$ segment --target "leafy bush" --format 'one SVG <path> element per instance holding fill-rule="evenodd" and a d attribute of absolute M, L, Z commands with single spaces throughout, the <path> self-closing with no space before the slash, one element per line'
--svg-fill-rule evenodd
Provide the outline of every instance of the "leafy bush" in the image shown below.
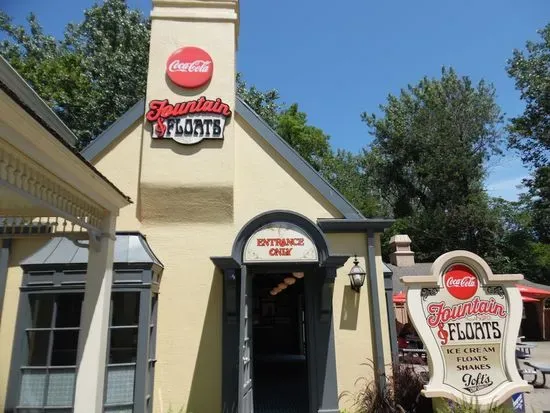
<path fill-rule="evenodd" d="M 374 382 L 365 378 L 361 378 L 356 381 L 356 385 L 360 389 L 353 393 L 344 392 L 341 397 L 351 397 L 353 404 L 353 411 L 356 413 L 398 413 L 417 412 L 428 413 L 432 412 L 431 401 L 423 397 L 420 393 L 427 381 L 427 374 L 426 370 L 417 371 L 413 366 L 404 366 L 396 364 L 393 368 L 392 376 L 386 379 L 385 385 L 383 389 L 379 389 Z M 369 366 L 374 370 L 373 363 L 371 362 L 365 364 Z"/>
<path fill-rule="evenodd" d="M 433 413 L 432 400 L 422 396 L 421 392 L 429 378 L 427 369 L 417 366 L 395 364 L 393 368 L 392 375 L 386 378 L 384 388 L 379 390 L 374 381 L 362 377 L 355 382 L 360 389 L 353 393 L 345 392 L 340 396 L 342 398 L 351 396 L 353 404 L 350 413 Z M 503 406 L 493 406 L 483 410 L 475 403 L 461 402 L 459 403 L 445 403 L 434 413 L 513 413 L 510 408 Z M 374 362 L 365 363 L 374 371 Z"/>

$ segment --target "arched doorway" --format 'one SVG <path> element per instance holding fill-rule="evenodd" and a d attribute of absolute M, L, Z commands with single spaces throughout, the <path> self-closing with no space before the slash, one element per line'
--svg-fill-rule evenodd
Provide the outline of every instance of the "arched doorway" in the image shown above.
<path fill-rule="evenodd" d="M 289 211 L 271 211 L 256 216 L 243 227 L 235 239 L 231 257 L 211 257 L 215 264 L 224 271 L 223 365 L 223 412 L 268 413 L 272 411 L 297 412 L 338 412 L 336 373 L 332 319 L 332 290 L 337 268 L 347 262 L 348 256 L 331 255 L 324 235 L 315 223 L 302 215 Z"/>

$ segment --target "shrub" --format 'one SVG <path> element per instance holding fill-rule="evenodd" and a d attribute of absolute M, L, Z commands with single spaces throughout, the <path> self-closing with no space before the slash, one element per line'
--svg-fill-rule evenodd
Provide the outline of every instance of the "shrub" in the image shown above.
<path fill-rule="evenodd" d="M 360 389 L 353 393 L 344 392 L 340 398 L 352 396 L 352 413 L 433 413 L 432 400 L 421 395 L 421 391 L 427 383 L 429 378 L 427 369 L 419 366 L 403 365 L 395 364 L 393 368 L 392 375 L 386 378 L 384 388 L 379 390 L 374 381 L 361 378 L 356 381 L 356 385 Z M 503 406 L 492 406 L 483 410 L 475 403 L 461 402 L 459 403 L 445 403 L 442 407 L 438 407 L 436 413 L 513 413 L 510 408 Z M 374 363 L 366 363 L 374 372 Z"/>
<path fill-rule="evenodd" d="M 363 378 L 357 379 L 356 384 L 359 388 L 355 393 L 344 392 L 341 397 L 352 397 L 353 408 L 356 413 L 398 413 L 417 412 L 428 413 L 432 412 L 431 401 L 424 398 L 420 393 L 427 381 L 427 373 L 424 369 L 419 371 L 412 366 L 403 366 L 396 364 L 393 368 L 392 376 L 385 379 L 385 384 L 383 389 L 379 389 L 374 382 Z M 371 362 L 365 364 L 369 366 L 374 370 L 373 363 Z"/>

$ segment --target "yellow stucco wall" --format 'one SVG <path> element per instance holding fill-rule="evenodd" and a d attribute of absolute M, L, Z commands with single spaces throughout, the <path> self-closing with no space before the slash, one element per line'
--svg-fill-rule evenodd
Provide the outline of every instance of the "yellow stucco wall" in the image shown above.
<path fill-rule="evenodd" d="M 96 166 L 136 200 L 135 204 L 122 211 L 118 228 L 141 230 L 165 267 L 161 288 L 157 343 L 157 364 L 155 386 L 155 412 L 166 412 L 169 406 L 176 408 L 185 406 L 189 412 L 216 410 L 221 402 L 221 279 L 210 260 L 210 256 L 229 255 L 235 236 L 245 223 L 258 214 L 272 209 L 288 209 L 302 214 L 314 221 L 318 218 L 341 217 L 339 213 L 283 158 L 271 147 L 237 114 L 234 118 L 235 135 L 234 222 L 192 222 L 173 220 L 169 222 L 156 219 L 150 210 L 140 223 L 136 218 L 135 208 L 149 209 L 164 208 L 173 202 L 176 196 L 168 191 L 159 191 L 154 203 L 141 204 L 138 190 L 139 164 L 139 121 L 98 158 Z M 368 286 L 364 287 L 359 295 L 350 289 L 347 273 L 352 265 L 351 259 L 338 273 L 334 290 L 334 324 L 339 393 L 353 391 L 356 378 L 369 376 L 373 373 L 364 363 L 374 359 L 373 336 L 371 329 L 371 312 Z M 337 254 L 358 254 L 362 267 L 367 268 L 366 257 L 367 251 L 365 234 L 328 234 L 331 250 Z M 147 156 L 178 177 L 186 171 L 184 156 L 173 163 L 163 156 L 165 151 L 143 145 L 144 151 L 150 152 Z M 381 298 L 383 299 L 383 274 L 378 274 Z M 150 140 L 146 131 L 145 140 Z"/>
<path fill-rule="evenodd" d="M 133 203 L 121 209 L 117 221 L 117 230 L 135 230 L 139 228 L 140 223 L 137 215 L 139 198 L 139 185 L 140 165 L 142 138 L 142 119 L 137 121 L 126 130 L 106 148 L 91 161 L 101 171 L 108 171 L 108 177 L 122 192 L 130 197 Z"/>
<path fill-rule="evenodd" d="M 348 391 L 352 393 L 357 390 L 354 382 L 360 377 L 367 377 L 372 375 L 371 368 L 364 364 L 374 360 L 374 335 L 371 329 L 371 315 L 369 286 L 367 281 L 359 293 L 351 289 L 348 275 L 349 269 L 354 265 L 352 256 L 345 265 L 339 269 L 334 285 L 333 308 L 333 322 L 335 337 L 335 345 L 337 369 L 338 389 L 339 396 Z M 336 254 L 357 254 L 360 266 L 364 269 L 368 268 L 366 238 L 365 234 L 328 234 L 327 238 L 331 251 Z M 351 396 L 342 396 L 341 404 L 348 407 L 351 403 Z"/>
<path fill-rule="evenodd" d="M 185 406 L 188 412 L 217 411 L 221 402 L 221 313 L 222 291 L 221 278 L 208 257 L 229 254 L 236 234 L 248 220 L 260 213 L 274 209 L 288 209 L 304 215 L 314 221 L 318 218 L 339 217 L 338 212 L 278 154 L 268 145 L 237 115 L 235 119 L 236 158 L 234 201 L 234 222 L 186 222 L 139 219 L 140 199 L 139 189 L 141 138 L 141 121 L 136 122 L 94 161 L 97 167 L 136 202 L 120 212 L 117 230 L 140 230 L 145 234 L 151 246 L 165 266 L 159 303 L 154 411 L 165 413 L 170 406 L 177 408 Z M 339 271 L 335 282 L 333 299 L 335 343 L 339 393 L 356 390 L 355 382 L 358 377 L 370 377 L 373 371 L 363 364 L 374 359 L 374 335 L 371 328 L 371 311 L 368 284 L 358 294 L 350 289 L 347 273 L 353 264 L 351 258 Z M 7 383 L 21 278 L 21 269 L 15 264 L 37 248 L 40 241 L 15 241 L 0 329 L 0 343 L 9 343 L 0 347 L 0 407 L 2 407 Z M 364 269 L 368 268 L 366 234 L 327 234 L 331 251 L 336 254 L 357 254 Z M 145 147 L 151 157 L 177 175 L 183 170 L 183 159 L 170 163 L 163 159 L 163 150 Z M 173 200 L 173 195 L 166 191 L 164 200 L 161 190 L 156 201 L 146 205 L 146 208 L 164 207 Z M 384 303 L 383 276 L 381 266 L 378 273 L 380 301 Z M 379 241 L 377 237 L 377 264 L 381 264 Z M 384 331 L 385 348 L 389 349 L 389 335 Z M 343 397 L 341 406 L 348 406 L 351 399 Z M 382 322 L 387 323 L 383 304 Z M 388 363 L 390 357 L 388 349 L 386 355 Z"/>
<path fill-rule="evenodd" d="M 306 216 L 315 222 L 317 218 L 341 218 L 341 214 L 314 188 L 252 128 L 237 113 L 235 126 L 236 138 L 236 163 L 237 167 L 235 173 L 235 226 L 238 231 L 248 220 L 258 214 L 269 210 L 286 209 L 298 212 Z"/>
<path fill-rule="evenodd" d="M 45 240 L 33 239 L 17 239 L 12 241 L 10 249 L 10 256 L 3 307 L 1 312 L 0 327 L 0 411 L 4 411 L 4 408 L 11 366 L 12 354 L 14 347 L 19 349 L 20 343 L 14 343 L 14 338 L 20 294 L 19 295 L 23 272 L 19 264 L 24 259 L 36 251 L 44 244 Z"/>
<path fill-rule="evenodd" d="M 341 214 L 281 156 L 277 153 L 237 114 L 233 113 L 222 141 L 206 140 L 196 145 L 185 146 L 170 140 L 152 140 L 149 126 L 138 120 L 93 161 L 97 168 L 133 200 L 134 204 L 122 209 L 117 222 L 117 230 L 139 230 L 147 237 L 147 241 L 164 266 L 159 300 L 154 405 L 155 413 L 167 413 L 170 406 L 177 412 L 183 406 L 188 413 L 219 412 L 221 404 L 221 331 L 222 279 L 209 257 L 229 255 L 236 235 L 245 223 L 258 214 L 271 210 L 284 209 L 300 213 L 315 222 L 319 218 L 342 218 Z M 172 103 L 193 99 L 202 95 L 208 98 L 221 98 L 235 109 L 235 25 L 229 20 L 202 21 L 198 20 L 185 21 L 153 18 L 147 100 L 168 98 Z M 353 264 L 350 259 L 338 272 L 333 295 L 335 344 L 339 392 L 353 391 L 357 377 L 372 377 L 372 371 L 362 364 L 374 359 L 374 335 L 371 325 L 372 310 L 368 284 L 358 294 L 350 289 L 347 273 Z M 210 83 L 196 92 L 177 88 L 165 78 L 166 57 L 182 45 L 182 40 L 208 50 L 215 63 L 215 75 Z M 12 346 L 3 345 L 12 341 L 21 275 L 20 267 L 12 267 L 10 271 L 0 330 L 0 397 L 4 396 Z M 329 234 L 327 238 L 334 254 L 357 254 L 364 269 L 368 269 L 366 234 Z M 378 276 L 380 301 L 384 303 L 383 276 L 381 267 Z M 13 257 L 17 263 L 29 250 L 21 248 Z M 382 332 L 389 350 L 388 329 Z M 376 263 L 381 264 L 379 244 Z"/>

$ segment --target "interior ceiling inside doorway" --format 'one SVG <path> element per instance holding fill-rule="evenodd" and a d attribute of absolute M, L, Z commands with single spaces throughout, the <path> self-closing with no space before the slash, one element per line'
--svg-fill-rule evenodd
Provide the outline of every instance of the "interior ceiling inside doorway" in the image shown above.
<path fill-rule="evenodd" d="M 290 274 L 284 278 L 282 282 L 278 284 L 270 291 L 270 295 L 275 296 L 283 291 L 289 287 L 295 284 L 297 279 L 300 279 L 304 277 L 304 273 L 302 272 L 295 272 L 291 274 Z"/>

